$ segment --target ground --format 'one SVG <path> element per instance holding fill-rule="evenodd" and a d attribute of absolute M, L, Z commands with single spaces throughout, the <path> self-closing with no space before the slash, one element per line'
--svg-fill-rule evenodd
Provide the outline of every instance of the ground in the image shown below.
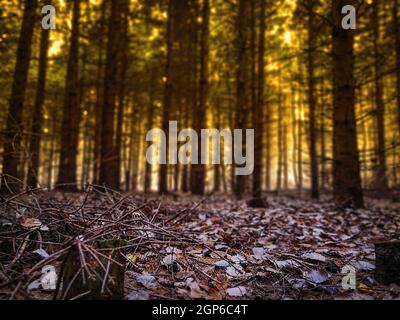
<path fill-rule="evenodd" d="M 142 299 L 394 299 L 400 298 L 400 287 L 379 285 L 374 278 L 375 242 L 400 239 L 400 205 L 394 201 L 367 199 L 365 209 L 339 209 L 326 198 L 318 202 L 287 195 L 266 195 L 268 209 L 251 209 L 245 203 L 224 195 L 214 195 L 202 198 L 182 195 L 164 197 L 124 194 L 94 189 L 83 194 L 66 194 L 54 192 L 25 193 L 3 199 L 1 203 L 0 232 L 0 299 L 52 299 L 54 295 L 66 298 L 72 289 L 62 281 L 57 285 L 56 278 L 65 280 L 67 253 L 74 248 L 78 267 L 72 271 L 74 285 L 91 277 L 100 283 L 104 295 L 110 294 L 116 281 L 110 264 L 117 263 L 116 252 L 120 253 L 119 260 L 122 267 L 126 264 L 123 299 Z M 99 241 L 121 239 L 118 246 L 107 250 L 99 248 Z M 349 290 L 344 284 L 350 285 L 354 270 L 356 279 L 356 290 Z M 51 266 L 46 272 L 51 285 L 43 284 L 45 266 Z M 89 291 L 69 298 L 90 298 Z"/>

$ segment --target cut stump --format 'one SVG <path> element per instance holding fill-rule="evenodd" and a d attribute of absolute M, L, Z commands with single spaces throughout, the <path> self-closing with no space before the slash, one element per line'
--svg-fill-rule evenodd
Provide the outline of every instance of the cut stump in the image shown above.
<path fill-rule="evenodd" d="M 124 284 L 126 260 L 119 248 L 125 246 L 127 241 L 117 240 L 101 240 L 96 243 L 96 250 L 102 254 L 96 255 L 93 251 L 91 252 L 80 250 L 77 245 L 72 247 L 64 262 L 64 266 L 61 274 L 58 293 L 56 293 L 56 299 L 67 300 L 124 300 Z"/>
<path fill-rule="evenodd" d="M 391 242 L 384 242 L 375 244 L 376 258 L 376 262 L 375 277 L 378 282 L 384 285 L 396 284 L 400 286 L 400 241 L 393 241 Z"/>
<path fill-rule="evenodd" d="M 260 208 L 264 209 L 268 208 L 268 204 L 266 200 L 262 198 L 251 198 L 253 199 L 249 199 L 246 203 L 248 207 L 253 208 Z"/>

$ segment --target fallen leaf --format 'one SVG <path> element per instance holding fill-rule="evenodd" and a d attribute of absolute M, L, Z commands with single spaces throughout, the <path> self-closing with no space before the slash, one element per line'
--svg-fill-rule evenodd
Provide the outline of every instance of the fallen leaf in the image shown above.
<path fill-rule="evenodd" d="M 313 270 L 311 271 L 310 271 L 303 273 L 303 277 L 308 281 L 313 284 L 321 284 L 329 280 L 329 275 L 327 272 L 318 270 Z"/>
<path fill-rule="evenodd" d="M 247 294 L 247 290 L 246 287 L 240 286 L 238 287 L 230 288 L 226 290 L 226 293 L 231 297 L 242 297 L 246 295 Z"/>

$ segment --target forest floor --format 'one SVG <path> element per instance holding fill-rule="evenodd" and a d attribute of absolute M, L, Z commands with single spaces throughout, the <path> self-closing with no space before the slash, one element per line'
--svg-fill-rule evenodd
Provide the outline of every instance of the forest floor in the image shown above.
<path fill-rule="evenodd" d="M 268 209 L 253 209 L 248 207 L 245 201 L 237 201 L 228 196 L 216 195 L 203 198 L 181 195 L 166 197 L 121 194 L 112 192 L 91 191 L 84 194 L 66 194 L 57 192 L 16 195 L 0 202 L 0 299 L 52 299 L 56 288 L 52 285 L 46 287 L 41 281 L 43 266 L 52 266 L 53 278 L 60 277 L 64 270 L 65 254 L 72 248 L 78 248 L 80 269 L 76 273 L 75 280 L 91 274 L 93 263 L 107 257 L 109 262 L 114 260 L 95 245 L 97 241 L 104 239 L 125 239 L 119 248 L 126 262 L 124 298 L 130 300 L 169 299 L 400 299 L 400 286 L 381 286 L 374 279 L 374 242 L 400 239 L 400 204 L 392 201 L 367 199 L 366 210 L 338 209 L 327 199 L 319 202 L 297 199 L 293 196 L 267 195 Z M 342 285 L 343 277 L 342 268 L 346 266 L 351 266 L 356 270 L 357 290 L 345 290 Z M 103 276 L 98 275 L 104 286 L 110 268 L 104 268 Z"/>

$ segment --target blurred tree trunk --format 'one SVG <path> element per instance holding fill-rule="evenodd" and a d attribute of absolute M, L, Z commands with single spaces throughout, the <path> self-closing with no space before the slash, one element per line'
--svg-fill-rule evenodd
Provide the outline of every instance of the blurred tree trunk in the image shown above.
<path fill-rule="evenodd" d="M 162 120 L 162 128 L 167 137 L 169 132 L 170 110 L 172 106 L 173 89 L 172 76 L 172 71 L 173 45 L 173 28 L 174 14 L 173 16 L 174 8 L 174 0 L 169 0 L 168 3 L 167 31 L 166 36 L 167 49 L 167 53 L 165 65 L 165 81 L 164 98 Z M 168 179 L 168 164 L 160 164 L 159 177 L 159 194 L 166 194 L 168 191 Z M 165 152 L 168 161 L 168 144 L 167 144 Z"/>
<path fill-rule="evenodd" d="M 18 44 L 16 63 L 14 73 L 6 125 L 2 177 L 1 192 L 10 192 L 18 191 L 20 187 L 13 178 L 19 179 L 20 175 L 18 169 L 19 160 L 21 155 L 22 123 L 22 116 L 24 108 L 25 97 L 31 56 L 31 48 L 38 2 L 37 0 L 25 0 L 23 17 Z"/>
<path fill-rule="evenodd" d="M 122 9 L 121 13 L 122 17 L 122 25 L 120 30 L 121 34 L 121 44 L 119 76 L 118 101 L 117 115 L 116 146 L 114 161 L 115 161 L 116 175 L 115 179 L 119 190 L 121 179 L 121 170 L 123 163 L 121 156 L 123 151 L 123 126 L 126 102 L 126 82 L 128 66 L 129 37 L 129 4 L 128 0 L 120 0 L 122 3 Z"/>
<path fill-rule="evenodd" d="M 208 98 L 208 71 L 209 49 L 209 32 L 210 10 L 209 0 L 203 0 L 202 15 L 201 40 L 200 41 L 200 72 L 199 95 L 198 111 L 196 113 L 196 130 L 199 134 L 206 126 L 206 113 Z M 205 191 L 206 167 L 205 165 L 201 164 L 202 155 L 201 148 L 199 148 L 199 165 L 194 165 L 192 174 L 194 174 L 196 182 L 193 187 L 193 194 L 199 195 L 203 195 Z"/>
<path fill-rule="evenodd" d="M 43 106 L 45 99 L 46 87 L 47 62 L 49 41 L 50 29 L 46 29 L 42 28 L 40 42 L 38 77 L 36 90 L 36 94 L 33 112 L 33 117 L 31 129 L 30 148 L 30 161 L 28 175 L 28 185 L 34 189 L 38 184 L 39 162 L 39 156 L 42 133 L 43 113 Z M 51 4 L 51 0 L 46 3 Z"/>
<path fill-rule="evenodd" d="M 262 186 L 261 182 L 262 174 L 262 168 L 263 136 L 263 123 L 262 123 L 264 114 L 265 94 L 265 47 L 266 19 L 266 0 L 261 0 L 259 11 L 259 29 L 258 52 L 258 61 L 257 100 L 253 106 L 253 121 L 255 132 L 255 157 L 252 192 L 254 198 L 258 198 L 261 197 L 262 191 Z"/>
<path fill-rule="evenodd" d="M 96 91 L 95 114 L 95 128 L 94 151 L 93 180 L 94 184 L 99 184 L 99 171 L 101 160 L 101 143 L 102 113 L 104 73 L 104 37 L 100 36 L 98 44 L 98 50 L 99 54 L 97 62 L 96 81 Z M 105 34 L 106 28 L 106 0 L 102 0 L 101 9 L 100 26 L 99 31 L 101 35 Z"/>
<path fill-rule="evenodd" d="M 149 104 L 147 112 L 147 131 L 150 131 L 153 127 L 154 122 L 155 104 L 154 106 L 155 100 L 157 75 L 155 67 L 151 67 L 150 75 L 149 92 Z M 144 192 L 147 193 L 151 190 L 152 182 L 152 171 L 153 169 L 151 164 L 146 160 L 145 171 L 144 188 Z M 151 146 L 151 142 L 147 142 L 147 148 Z"/>
<path fill-rule="evenodd" d="M 281 77 L 279 74 L 278 97 L 278 101 L 277 105 L 278 111 L 278 118 L 277 120 L 278 124 L 277 128 L 278 160 L 276 174 L 276 191 L 280 192 L 282 189 L 282 182 L 283 160 L 283 151 L 284 153 L 283 146 L 283 115 L 282 94 L 281 81 Z"/>
<path fill-rule="evenodd" d="M 117 98 L 119 81 L 119 67 L 121 47 L 122 1 L 111 1 L 111 13 L 109 18 L 108 31 L 108 38 L 106 60 L 104 82 L 104 91 L 102 115 L 101 150 L 100 179 L 100 184 L 112 189 L 119 189 L 117 158 L 117 149 L 115 139 L 115 132 L 114 128 L 115 124 L 116 102 Z"/>
<path fill-rule="evenodd" d="M 353 205 L 357 207 L 363 207 L 363 193 L 361 184 L 359 154 L 358 153 L 356 125 L 355 110 L 355 90 L 354 67 L 354 44 L 355 34 L 354 30 L 344 30 L 341 25 L 342 19 L 342 10 L 343 6 L 349 4 L 349 0 L 332 0 L 332 15 L 333 19 L 332 42 L 333 76 L 333 132 L 334 136 L 333 141 L 333 151 L 334 165 L 333 172 L 334 198 L 337 203 L 344 206 Z M 350 4 L 355 4 L 355 1 L 350 1 Z"/>
<path fill-rule="evenodd" d="M 73 0 L 73 7 L 72 28 L 70 42 L 70 49 L 68 59 L 63 113 L 61 134 L 60 159 L 59 172 L 57 184 L 59 188 L 73 191 L 77 191 L 77 172 L 76 174 L 79 131 L 79 127 L 81 116 L 81 107 L 79 101 L 79 48 L 80 26 L 80 0 Z"/>
<path fill-rule="evenodd" d="M 380 190 L 384 190 L 388 188 L 386 159 L 385 138 L 385 106 L 383 96 L 382 72 L 381 68 L 383 56 L 382 55 L 379 42 L 380 42 L 380 9 L 378 0 L 374 0 L 372 4 L 373 13 L 372 14 L 372 18 L 374 42 L 374 73 L 375 95 L 375 99 L 377 131 L 378 145 L 377 151 L 378 157 L 378 164 L 376 176 L 376 182 L 375 187 Z"/>
<path fill-rule="evenodd" d="M 399 4 L 400 0 L 394 0 L 393 15 L 394 26 L 395 38 L 396 62 L 396 88 L 397 106 L 397 110 L 398 114 L 397 117 L 398 127 L 399 133 L 400 131 L 400 26 L 398 10 L 399 10 Z"/>
<path fill-rule="evenodd" d="M 307 33 L 307 39 L 308 43 L 307 50 L 307 57 L 308 93 L 309 115 L 309 136 L 310 158 L 311 188 L 311 196 L 314 200 L 319 198 L 319 179 L 317 147 L 316 113 L 316 100 L 315 93 L 316 89 L 315 80 L 315 60 L 316 38 L 315 11 L 316 5 L 315 0 L 310 0 L 307 5 L 307 14 L 308 18 Z"/>
<path fill-rule="evenodd" d="M 248 55 L 248 1 L 244 0 L 239 0 L 237 19 L 237 72 L 236 80 L 237 82 L 236 87 L 236 129 L 244 129 L 246 122 L 246 112 L 248 112 L 248 66 L 249 62 Z M 245 176 L 236 176 L 234 187 L 234 193 L 239 198 L 243 195 L 245 188 Z M 234 171 L 237 165 L 232 166 Z"/>

